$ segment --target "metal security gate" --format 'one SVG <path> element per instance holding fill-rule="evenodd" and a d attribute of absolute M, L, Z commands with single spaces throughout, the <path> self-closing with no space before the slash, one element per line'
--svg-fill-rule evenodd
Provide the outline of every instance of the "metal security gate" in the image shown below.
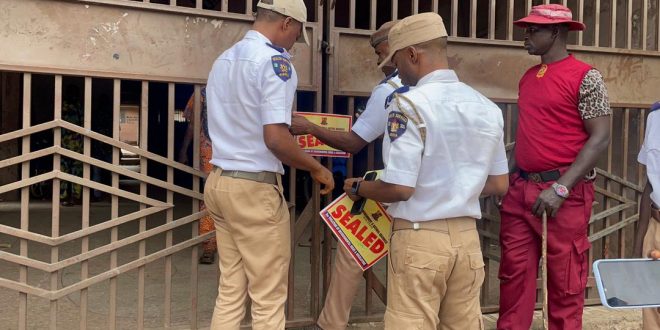
<path fill-rule="evenodd" d="M 0 3 L 0 40 L 2 51 L 0 58 L 1 149 L 0 172 L 0 298 L 5 307 L 0 315 L 4 327 L 14 329 L 40 328 L 63 329 L 82 328 L 138 329 L 149 328 L 203 328 L 209 325 L 217 289 L 217 265 L 197 264 L 199 244 L 215 233 L 198 234 L 198 220 L 208 213 L 200 208 L 203 174 L 199 169 L 200 102 L 200 93 L 214 59 L 225 49 L 240 39 L 251 25 L 254 1 L 153 1 L 92 0 L 82 1 L 8 0 Z M 298 277 L 294 274 L 307 273 L 319 278 L 319 253 L 312 252 L 306 239 L 313 235 L 312 247 L 320 248 L 320 235 L 311 234 L 310 226 L 292 226 L 292 231 L 307 233 L 303 246 L 292 245 L 296 256 L 310 255 L 292 264 L 287 314 L 290 327 L 311 324 L 319 305 L 319 280 Z M 307 27 L 313 47 L 296 46 L 292 51 L 300 82 L 297 104 L 309 111 L 320 111 L 321 59 L 318 50 L 320 27 L 315 2 L 308 1 L 310 23 Z M 194 98 L 194 136 L 191 166 L 177 161 L 186 124 L 181 111 L 190 96 Z M 311 187 L 303 173 L 291 172 L 288 177 L 292 221 L 302 208 L 295 206 L 296 186 Z M 60 187 L 81 187 L 81 206 L 61 206 Z M 70 170 L 71 163 L 80 168 L 80 173 Z M 312 225 L 319 232 L 319 223 Z"/>
<path fill-rule="evenodd" d="M 206 213 L 199 208 L 203 174 L 199 169 L 199 134 L 195 134 L 191 167 L 177 161 L 184 124 L 181 111 L 187 98 L 194 95 L 194 123 L 200 123 L 200 93 L 213 60 L 248 30 L 256 0 L 5 0 L 0 3 L 0 267 L 0 300 L 4 307 L 0 319 L 8 328 L 195 328 L 208 326 L 216 294 L 217 266 L 199 266 L 197 245 L 213 234 L 199 235 L 197 223 Z M 531 6 L 549 1 L 511 0 L 307 0 L 311 47 L 296 46 L 292 51 L 300 82 L 295 105 L 298 110 L 355 115 L 363 110 L 372 87 L 382 78 L 375 66 L 375 56 L 367 41 L 371 32 L 385 21 L 431 10 L 442 15 L 450 33 L 449 60 L 461 79 L 500 104 L 505 117 L 506 143 L 512 143 L 515 132 L 517 81 L 525 70 L 538 61 L 521 50 L 521 30 L 513 28 L 511 22 L 525 14 Z M 552 2 L 568 4 L 589 29 L 573 37 L 571 51 L 600 69 L 607 83 L 614 112 L 612 144 L 601 160 L 590 237 L 594 243 L 590 258 L 629 256 L 643 174 L 635 159 L 643 136 L 646 107 L 653 102 L 660 79 L 659 0 L 573 0 Z M 291 170 L 284 179 L 292 217 L 292 257 L 286 313 L 289 327 L 312 326 L 320 310 L 329 280 L 335 240 L 321 223 L 317 213 L 332 197 L 321 198 L 307 173 Z M 480 229 L 488 276 L 481 293 L 484 312 L 497 311 L 498 219 L 496 208 L 486 199 Z M 352 321 L 382 320 L 386 297 L 384 261 L 368 271 L 352 312 Z M 322 158 L 340 179 L 382 166 L 379 141 L 345 162 Z M 72 207 L 60 206 L 60 186 L 81 185 L 82 205 Z M 81 142 L 77 148 L 70 148 L 64 141 L 73 136 Z M 73 173 L 67 168 L 74 161 L 82 166 L 81 173 Z M 67 117 L 72 106 L 82 113 L 76 120 Z M 591 280 L 587 294 L 590 303 L 596 297 Z M 97 202 L 97 192 L 106 195 Z"/>

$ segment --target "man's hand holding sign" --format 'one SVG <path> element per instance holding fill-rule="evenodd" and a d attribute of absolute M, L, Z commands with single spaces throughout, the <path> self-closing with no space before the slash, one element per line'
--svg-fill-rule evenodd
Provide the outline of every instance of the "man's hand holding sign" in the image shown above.
<path fill-rule="evenodd" d="M 361 268 L 365 271 L 388 253 L 389 241 L 392 220 L 381 204 L 372 200 L 365 200 L 362 212 L 353 215 L 351 211 L 355 201 L 363 199 L 355 194 L 360 192 L 358 186 L 364 183 L 375 183 L 371 181 L 366 181 L 361 178 L 352 178 L 345 181 L 345 192 L 348 188 L 347 193 L 342 195 L 320 212 L 321 216 Z M 377 172 L 368 172 L 367 176 Z M 351 189 L 354 182 L 356 187 Z"/>

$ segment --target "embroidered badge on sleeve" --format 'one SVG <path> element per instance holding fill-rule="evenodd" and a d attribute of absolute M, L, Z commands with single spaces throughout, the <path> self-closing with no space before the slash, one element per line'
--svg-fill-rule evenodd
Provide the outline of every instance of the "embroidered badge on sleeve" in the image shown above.
<path fill-rule="evenodd" d="M 284 82 L 288 81 L 291 77 L 291 72 L 292 70 L 291 65 L 288 59 L 281 55 L 276 55 L 271 57 L 273 69 L 276 75 Z"/>
<path fill-rule="evenodd" d="M 397 111 L 393 111 L 389 113 L 388 118 L 387 128 L 389 137 L 392 142 L 393 142 L 399 137 L 403 135 L 406 131 L 407 127 L 408 119 L 403 113 Z"/>

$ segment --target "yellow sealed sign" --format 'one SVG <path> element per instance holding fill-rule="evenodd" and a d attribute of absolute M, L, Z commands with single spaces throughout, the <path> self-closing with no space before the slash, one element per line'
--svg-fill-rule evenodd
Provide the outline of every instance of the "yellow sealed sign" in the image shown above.
<path fill-rule="evenodd" d="M 349 132 L 352 124 L 352 116 L 321 113 L 296 112 L 296 114 L 303 116 L 314 124 L 334 131 Z M 346 158 L 351 157 L 349 153 L 331 147 L 325 144 L 320 140 L 310 134 L 305 135 L 299 135 L 295 137 L 298 144 L 304 151 L 313 156 L 332 157 Z"/>
<path fill-rule="evenodd" d="M 367 200 L 364 207 L 364 211 L 358 215 L 351 215 L 350 212 L 353 202 L 346 194 L 343 194 L 321 211 L 320 215 L 337 237 L 339 241 L 350 253 L 354 259 L 363 270 L 367 270 L 369 268 L 388 253 L 392 220 L 381 204 L 372 200 Z"/>

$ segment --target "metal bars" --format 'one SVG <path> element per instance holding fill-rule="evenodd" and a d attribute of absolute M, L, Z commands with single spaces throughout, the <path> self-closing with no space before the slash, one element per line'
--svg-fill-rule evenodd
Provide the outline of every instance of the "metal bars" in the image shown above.
<path fill-rule="evenodd" d="M 150 82 L 142 81 L 139 89 L 140 101 L 139 148 L 121 142 L 125 113 L 123 109 L 122 85 L 127 82 L 118 79 L 100 88 L 90 76 L 80 79 L 59 75 L 39 75 L 36 86 L 32 73 L 22 73 L 22 99 L 15 99 L 21 104 L 22 128 L 0 135 L 0 144 L 18 138 L 21 145 L 19 155 L 0 161 L 0 168 L 19 165 L 21 180 L 0 186 L 0 193 L 20 189 L 20 211 L 16 228 L 2 220 L 0 224 L 0 233 L 16 238 L 19 243 L 14 253 L 0 251 L 0 260 L 10 263 L 17 271 L 17 279 L 0 278 L 0 286 L 17 291 L 16 299 L 18 310 L 17 324 L 11 326 L 27 330 L 30 318 L 38 318 L 52 329 L 63 328 L 88 328 L 92 324 L 99 324 L 99 315 L 89 315 L 90 306 L 98 303 L 99 296 L 91 294 L 90 287 L 106 282 L 107 315 L 101 322 L 111 329 L 131 327 L 145 328 L 147 319 L 147 264 L 164 258 L 165 324 L 168 328 L 172 322 L 172 254 L 184 249 L 190 249 L 196 267 L 196 248 L 191 248 L 212 234 L 198 236 L 196 220 L 206 214 L 199 211 L 201 172 L 174 162 L 175 138 L 175 83 L 167 84 L 167 159 L 148 151 L 151 106 L 149 100 Z M 30 224 L 31 186 L 40 185 L 42 181 L 50 182 L 47 221 Z M 127 326 L 121 298 L 126 292 L 119 280 L 125 273 L 136 269 L 137 290 L 128 293 L 135 296 L 137 317 L 135 326 Z M 191 290 L 189 327 L 197 329 L 197 271 L 192 267 L 190 282 Z M 60 188 L 68 187 L 67 194 L 73 193 L 72 185 L 80 185 L 81 207 L 60 207 L 60 192 Z M 101 190 L 111 195 L 107 208 L 109 219 L 99 222 L 99 209 L 91 200 L 93 190 Z M 139 156 L 140 174 L 122 167 L 122 150 L 132 151 Z M 193 201 L 191 211 L 182 217 L 174 213 L 174 192 Z M 49 313 L 31 314 L 27 295 L 45 298 Z M 193 190 L 174 184 L 174 169 L 182 170 L 193 178 Z M 148 159 L 166 166 L 166 181 L 151 177 L 147 165 Z M 173 231 L 184 226 L 191 227 L 190 239 L 175 245 L 173 241 Z M 98 159 L 92 143 L 104 144 L 112 149 L 112 160 Z M 64 316 L 61 311 L 71 298 L 80 297 L 75 320 L 69 315 Z M 149 253 L 146 242 L 161 235 L 166 248 L 156 253 Z M 152 216 L 164 210 L 164 224 L 147 230 L 147 216 Z M 30 281 L 28 275 L 31 269 L 45 273 L 47 285 L 43 286 Z M 111 171 L 112 177 L 107 187 L 91 174 L 100 169 Z M 30 168 L 45 158 L 49 173 L 31 175 Z M 33 148 L 34 136 L 51 136 L 51 146 Z M 147 185 L 156 185 L 166 190 L 164 196 L 151 198 Z M 137 247 L 134 260 L 127 260 L 119 254 L 132 244 Z M 138 194 L 129 192 L 123 182 L 125 178 L 135 180 L 140 188 Z M 126 236 L 119 228 L 132 223 L 137 224 L 137 233 Z M 113 111 L 105 116 L 111 119 L 100 124 L 97 118 L 105 105 Z M 112 138 L 97 132 L 93 125 L 106 125 Z M 196 118 L 200 123 L 199 86 L 196 86 L 197 108 Z M 65 166 L 70 160 L 79 164 L 81 172 L 70 172 L 72 164 Z M 111 95 L 105 104 L 93 96 L 100 93 Z M 110 263 L 99 273 L 99 263 L 105 256 Z M 79 91 L 82 102 L 71 99 L 72 90 Z M 47 122 L 33 124 L 33 113 L 42 121 L 45 113 Z M 127 200 L 137 206 L 138 212 L 126 214 L 131 208 Z M 101 243 L 98 236 L 107 233 L 108 242 Z M 32 98 L 35 88 L 42 88 L 38 98 Z M 71 257 L 71 243 L 80 249 Z M 44 101 L 53 105 L 47 111 L 43 110 Z M 79 147 L 71 146 L 71 140 L 80 141 Z M 47 256 L 35 259 L 35 255 L 45 252 Z M 199 150 L 193 156 L 199 165 Z M 195 147 L 199 148 L 199 135 L 195 139 Z M 44 84 L 50 84 L 52 89 L 43 90 Z M 34 243 L 45 244 L 45 249 L 41 249 Z M 202 127 L 198 123 L 196 128 L 198 135 Z M 34 230 L 45 225 L 47 230 Z M 124 89 L 129 98 L 132 92 Z M 68 267 L 76 270 L 73 276 Z M 10 219 L 4 212 L 2 219 Z"/>
<path fill-rule="evenodd" d="M 389 6 L 392 19 L 400 19 L 399 6 L 411 4 L 413 13 L 423 10 L 431 10 L 445 16 L 444 20 L 450 36 L 471 39 L 485 39 L 495 41 L 520 41 L 522 34 L 514 34 L 513 22 L 529 12 L 535 2 L 531 0 L 499 0 L 491 0 L 485 1 L 471 0 L 463 2 L 458 0 L 445 1 L 431 0 L 413 0 L 409 2 L 401 0 L 376 1 L 371 0 L 369 16 L 356 15 L 356 0 L 346 0 L 348 12 L 343 12 L 338 8 L 333 11 L 335 15 L 340 15 L 349 19 L 346 27 L 360 32 L 358 20 L 369 20 L 369 30 L 374 30 L 378 27 L 376 23 L 376 16 L 383 13 L 379 8 Z M 648 50 L 647 41 L 652 37 L 660 42 L 660 36 L 656 37 L 658 24 L 649 19 L 649 5 L 647 0 L 638 8 L 634 6 L 634 0 L 627 0 L 622 8 L 618 0 L 577 0 L 573 2 L 562 0 L 561 4 L 574 6 L 573 18 L 588 25 L 586 31 L 578 31 L 574 43 L 586 49 L 613 48 Z M 602 33 L 610 44 L 604 47 L 601 46 L 600 38 Z M 617 6 L 626 11 L 625 16 L 617 15 Z M 600 16 L 610 17 L 604 27 Z M 617 46 L 618 38 L 625 38 L 626 42 Z M 557 3 L 557 1 L 544 0 L 540 3 Z M 643 41 L 640 45 L 632 39 Z M 499 10 L 501 5 L 505 5 L 506 9 Z M 485 26 L 479 23 L 487 20 Z M 632 25 L 639 24 L 639 28 Z"/>

